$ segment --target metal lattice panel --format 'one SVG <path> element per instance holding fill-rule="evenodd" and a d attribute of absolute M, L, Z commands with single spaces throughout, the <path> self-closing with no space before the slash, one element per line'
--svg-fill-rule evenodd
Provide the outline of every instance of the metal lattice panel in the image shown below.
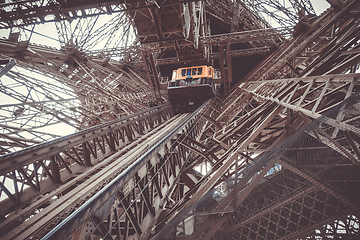
<path fill-rule="evenodd" d="M 0 231 L 4 239 L 27 239 L 34 238 L 55 239 L 147 239 L 151 238 L 192 239 L 326 239 L 359 236 L 358 176 L 360 153 L 358 97 L 359 85 L 358 63 L 359 59 L 359 1 L 331 1 L 332 7 L 316 17 L 310 1 L 162 1 L 77 1 L 6 1 L 0 5 L 2 12 L 0 28 L 11 29 L 9 38 L 0 40 L 1 93 L 14 101 L 0 105 L 2 119 L 1 152 L 6 155 L 1 157 L 0 166 L 1 208 Z M 191 114 L 172 115 L 170 104 L 149 108 L 167 100 L 165 77 L 179 67 L 206 64 L 222 69 L 223 85 L 216 97 Z M 54 23 L 61 49 L 56 49 L 31 43 L 33 34 L 39 35 L 36 27 L 39 22 Z M 57 124 L 65 124 L 77 129 L 78 133 L 62 137 L 44 129 Z M 268 21 L 269 17 L 281 26 L 274 29 Z"/>
<path fill-rule="evenodd" d="M 359 183 L 360 179 L 358 175 L 360 158 L 359 151 L 359 127 L 358 108 L 360 96 L 359 92 L 292 136 L 285 142 L 267 153 L 255 159 L 239 172 L 235 172 L 225 181 L 207 194 L 204 198 L 173 220 L 159 237 L 174 238 L 187 236 L 196 239 L 276 239 L 303 238 L 320 234 L 331 236 L 349 235 L 358 236 L 360 230 L 356 227 L 360 209 L 358 202 Z M 342 226 L 332 227 L 339 223 L 347 223 L 343 228 L 345 232 L 341 231 Z M 172 226 L 177 232 L 176 236 L 169 231 Z M 242 162 L 240 156 L 237 161 Z M 327 232 L 328 228 L 333 230 Z M 181 228 L 185 229 L 179 232 Z"/>

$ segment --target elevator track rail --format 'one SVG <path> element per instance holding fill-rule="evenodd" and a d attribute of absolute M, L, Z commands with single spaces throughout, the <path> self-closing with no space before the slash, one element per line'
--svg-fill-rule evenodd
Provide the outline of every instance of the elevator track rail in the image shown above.
<path fill-rule="evenodd" d="M 44 209 L 61 207 L 57 215 L 58 221 L 67 216 L 72 208 L 76 208 L 103 186 L 112 178 L 111 174 L 106 175 L 109 179 L 95 179 L 98 175 L 110 166 L 114 165 L 118 158 L 122 157 L 131 152 L 144 151 L 151 146 L 149 142 L 144 143 L 145 140 L 165 130 L 163 123 L 169 124 L 180 117 L 173 117 L 171 104 L 165 104 L 147 110 L 112 121 L 51 141 L 0 157 L 0 170 L 2 178 L 1 184 L 2 198 L 0 204 L 0 210 L 3 217 L 0 226 L 1 239 L 11 239 L 26 231 L 31 231 L 29 226 L 36 222 L 39 224 L 44 217 Z M 82 184 L 88 184 L 95 181 L 96 189 L 85 193 L 78 199 L 71 198 L 72 194 L 76 193 Z M 65 207 L 60 206 L 62 202 L 71 200 L 72 202 Z"/>
<path fill-rule="evenodd" d="M 111 239 L 115 236 L 145 238 L 150 234 L 152 224 L 159 217 L 163 205 L 170 193 L 179 182 L 181 174 L 180 170 L 190 153 L 188 149 L 179 144 L 182 138 L 189 136 L 195 137 L 201 130 L 202 115 L 207 110 L 208 102 L 191 114 L 179 114 L 170 118 L 147 133 L 136 138 L 106 156 L 93 167 L 89 166 L 84 168 L 64 184 L 59 184 L 58 188 L 34 203 L 27 207 L 27 214 L 35 209 L 39 212 L 11 230 L 0 239 L 29 239 L 33 238 L 54 239 L 68 239 L 89 238 L 98 235 L 104 239 Z M 0 225 L 3 229 L 19 222 L 21 215 L 15 214 Z M 156 110 L 169 107 L 164 105 Z M 31 150 L 24 150 L 25 154 Z M 33 149 L 42 149 L 38 146 Z M 58 141 L 59 142 L 66 140 L 66 138 Z M 61 170 L 66 172 L 66 167 Z M 25 213 L 24 209 L 19 211 Z M 108 147 L 111 148 L 111 142 Z"/>

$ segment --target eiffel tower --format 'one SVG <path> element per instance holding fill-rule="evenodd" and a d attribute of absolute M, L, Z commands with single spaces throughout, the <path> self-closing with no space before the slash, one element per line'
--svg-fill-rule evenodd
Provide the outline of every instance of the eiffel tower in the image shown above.
<path fill-rule="evenodd" d="M 356 0 L 325 0 L 321 3 L 328 8 L 318 15 L 314 9 L 315 1 L 305 0 L 272 1 L 250 0 L 233 1 L 225 0 L 188 1 L 164 0 L 95 1 L 35 0 L 13 1 L 5 0 L 0 3 L 0 66 L 1 131 L 0 150 L 0 239 L 298 239 L 358 239 L 360 211 L 360 74 L 357 69 L 360 58 L 360 2 Z M 219 70 L 220 76 L 216 80 L 217 93 L 193 112 L 179 113 L 174 110 L 166 89 L 173 70 L 183 67 L 207 65 Z"/>

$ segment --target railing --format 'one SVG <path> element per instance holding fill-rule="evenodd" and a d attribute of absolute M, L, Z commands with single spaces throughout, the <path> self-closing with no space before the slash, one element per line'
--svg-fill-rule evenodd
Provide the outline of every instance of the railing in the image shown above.
<path fill-rule="evenodd" d="M 208 110 L 207 106 L 211 100 L 209 100 L 174 129 L 119 175 L 67 218 L 41 239 L 75 239 L 80 235 L 86 239 L 92 234 L 100 236 L 103 239 L 111 239 L 116 236 L 120 239 L 125 236 L 135 235 L 140 239 L 147 239 L 154 222 L 158 219 L 163 209 L 163 205 L 175 189 L 179 189 L 181 184 L 180 179 L 182 173 L 180 170 L 185 163 L 191 153 L 191 149 L 185 147 L 179 143 L 187 137 L 195 138 L 201 131 L 201 127 L 205 120 L 201 116 Z"/>
<path fill-rule="evenodd" d="M 1 156 L 0 159 L 0 176 L 4 177 L 0 180 L 1 195 L 0 209 L 2 217 L 15 210 L 21 208 L 32 201 L 37 196 L 50 192 L 85 170 L 100 162 L 105 158 L 113 154 L 133 141 L 139 136 L 143 135 L 152 129 L 168 119 L 173 115 L 171 106 L 169 103 L 157 107 L 115 120 L 57 139 L 27 148 L 20 151 Z M 4 227 L 9 219 L 0 224 L 0 230 Z"/>

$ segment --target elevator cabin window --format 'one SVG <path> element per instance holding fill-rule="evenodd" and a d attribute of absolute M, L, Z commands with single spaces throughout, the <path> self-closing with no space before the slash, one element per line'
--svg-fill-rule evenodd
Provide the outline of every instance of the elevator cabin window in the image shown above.
<path fill-rule="evenodd" d="M 181 76 L 186 76 L 186 69 L 182 69 L 181 74 Z"/>
<path fill-rule="evenodd" d="M 193 68 L 192 71 L 192 75 L 197 75 L 197 68 Z"/>
<path fill-rule="evenodd" d="M 191 74 L 191 69 L 187 69 L 187 76 L 190 76 Z"/>

